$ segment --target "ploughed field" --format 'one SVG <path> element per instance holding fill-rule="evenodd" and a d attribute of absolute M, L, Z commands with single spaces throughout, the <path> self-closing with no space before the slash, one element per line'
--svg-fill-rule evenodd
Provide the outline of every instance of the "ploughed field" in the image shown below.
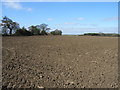
<path fill-rule="evenodd" d="M 118 60 L 118 39 L 117 37 L 113 37 L 85 36 L 29 36 L 27 37 L 3 37 L 2 40 L 2 46 L 3 44 L 2 53 L 2 83 L 4 87 L 21 88 L 56 88 L 54 87 L 61 88 L 117 88 L 118 86 Z"/>

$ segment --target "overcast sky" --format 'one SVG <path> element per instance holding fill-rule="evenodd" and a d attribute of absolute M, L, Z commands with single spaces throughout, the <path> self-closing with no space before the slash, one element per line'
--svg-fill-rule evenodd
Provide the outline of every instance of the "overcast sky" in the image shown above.
<path fill-rule="evenodd" d="M 28 26 L 33 25 L 41 25 L 39 24 L 44 23 L 48 24 L 51 29 L 51 30 L 58 29 L 62 30 L 63 32 L 63 34 L 79 34 L 89 32 L 98 32 L 113 33 L 117 33 L 118 31 L 118 3 L 116 2 L 3 2 L 2 5 L 2 16 L 6 16 L 19 23 L 21 27 L 24 26 L 27 28 Z M 75 1 L 79 1 L 81 0 L 77 0 Z M 69 0 L 72 1 L 74 0 Z M 64 1 L 66 0 L 62 0 Z"/>

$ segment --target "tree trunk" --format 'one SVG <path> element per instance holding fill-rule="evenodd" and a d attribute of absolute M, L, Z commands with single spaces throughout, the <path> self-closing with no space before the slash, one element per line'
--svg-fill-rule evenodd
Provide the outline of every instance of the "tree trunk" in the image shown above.
<path fill-rule="evenodd" d="M 12 30 L 11 28 L 9 34 L 12 35 Z"/>

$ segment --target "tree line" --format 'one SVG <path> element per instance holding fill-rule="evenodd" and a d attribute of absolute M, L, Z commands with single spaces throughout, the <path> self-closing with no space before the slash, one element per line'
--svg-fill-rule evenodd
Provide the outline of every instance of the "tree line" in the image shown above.
<path fill-rule="evenodd" d="M 120 34 L 112 33 L 85 33 L 84 36 L 109 36 L 116 37 L 120 36 Z"/>
<path fill-rule="evenodd" d="M 53 31 L 49 32 L 49 30 L 52 30 L 47 26 L 49 25 L 42 23 L 44 24 L 37 25 L 33 25 L 29 27 L 28 26 L 28 30 L 24 27 L 20 28 L 20 25 L 16 22 L 15 22 L 11 19 L 5 16 L 4 16 L 1 21 L 3 22 L 0 24 L 0 25 L 2 29 L 2 34 L 3 36 L 7 36 L 11 35 L 14 36 L 12 35 L 19 36 L 24 36 L 39 35 L 62 35 L 62 31 L 57 29 Z"/>

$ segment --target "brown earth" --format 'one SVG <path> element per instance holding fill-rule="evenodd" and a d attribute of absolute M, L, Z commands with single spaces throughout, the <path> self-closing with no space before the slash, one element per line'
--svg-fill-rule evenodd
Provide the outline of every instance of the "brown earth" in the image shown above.
<path fill-rule="evenodd" d="M 61 88 L 117 88 L 118 86 L 118 80 L 117 82 L 118 74 L 118 63 L 117 59 L 118 55 L 118 38 L 116 37 L 110 37 L 78 36 L 30 36 L 26 37 L 3 37 L 2 40 L 2 46 L 3 44 L 2 53 L 2 73 L 3 79 L 2 77 L 3 83 L 2 81 L 3 86 L 7 87 L 20 88 L 44 88 L 42 87 L 48 88 L 52 88 L 56 87 Z"/>

